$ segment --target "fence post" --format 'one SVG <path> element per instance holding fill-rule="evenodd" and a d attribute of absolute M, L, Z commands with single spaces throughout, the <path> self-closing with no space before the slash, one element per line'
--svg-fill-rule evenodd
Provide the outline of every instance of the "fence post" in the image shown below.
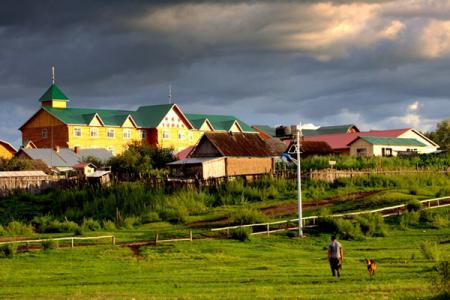
<path fill-rule="evenodd" d="M 439 200 L 437 200 L 437 205 L 439 208 L 440 205 Z"/>
<path fill-rule="evenodd" d="M 74 240 L 72 237 L 71 242 L 71 248 L 74 248 Z"/>
<path fill-rule="evenodd" d="M 271 235 L 270 234 L 270 225 L 269 224 L 265 225 L 267 226 L 267 236 Z"/>
<path fill-rule="evenodd" d="M 155 244 L 159 243 L 158 242 L 159 237 L 159 233 L 157 233 L 155 239 Z"/>
<path fill-rule="evenodd" d="M 112 235 L 112 245 L 115 245 L 116 242 L 115 237 L 116 236 Z"/>
<path fill-rule="evenodd" d="M 192 243 L 193 237 L 192 230 L 190 230 L 190 240 Z"/>

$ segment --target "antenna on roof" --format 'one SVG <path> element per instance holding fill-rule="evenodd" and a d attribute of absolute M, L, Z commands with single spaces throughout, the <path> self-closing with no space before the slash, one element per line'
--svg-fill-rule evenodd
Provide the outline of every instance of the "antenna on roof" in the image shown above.
<path fill-rule="evenodd" d="M 172 92 L 172 87 L 170 83 L 169 88 L 169 94 L 168 96 L 169 104 L 172 104 L 173 103 Z"/>
<path fill-rule="evenodd" d="M 52 84 L 55 84 L 55 68 L 53 65 L 51 68 L 51 73 L 52 71 L 51 76 Z"/>

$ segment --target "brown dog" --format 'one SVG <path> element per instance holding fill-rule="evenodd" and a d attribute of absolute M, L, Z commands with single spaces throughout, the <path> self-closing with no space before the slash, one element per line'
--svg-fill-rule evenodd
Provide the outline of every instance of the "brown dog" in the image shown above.
<path fill-rule="evenodd" d="M 367 265 L 367 267 L 369 274 L 371 277 L 375 275 L 375 272 L 377 268 L 377 266 L 374 260 L 370 259 L 367 259 L 366 257 L 365 261 Z"/>

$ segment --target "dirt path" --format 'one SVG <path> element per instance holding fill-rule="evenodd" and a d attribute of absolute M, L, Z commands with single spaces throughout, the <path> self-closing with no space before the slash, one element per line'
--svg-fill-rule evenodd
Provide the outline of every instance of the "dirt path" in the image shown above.
<path fill-rule="evenodd" d="M 349 193 L 349 194 L 330 197 L 328 198 L 316 201 L 317 200 L 310 201 L 307 203 L 303 203 L 303 209 L 306 210 L 324 206 L 339 202 L 351 200 L 358 200 L 375 194 L 381 192 L 381 189 L 376 191 L 362 192 Z M 261 212 L 266 215 L 272 217 L 276 217 L 290 215 L 297 212 L 297 202 L 282 203 L 274 205 L 260 209 Z M 194 228 L 211 227 L 219 227 L 228 225 L 230 217 L 229 216 L 225 216 L 212 220 L 202 221 L 198 221 L 187 224 L 189 226 Z"/>
<path fill-rule="evenodd" d="M 357 200 L 382 192 L 379 190 L 375 191 L 363 192 L 350 193 L 345 195 L 336 196 L 321 200 L 314 200 L 307 203 L 303 203 L 303 209 L 306 210 L 324 206 L 339 202 L 347 201 L 352 200 Z M 297 202 L 284 203 L 271 206 L 261 209 L 261 212 L 268 216 L 274 217 L 283 216 L 289 215 L 297 212 Z"/>

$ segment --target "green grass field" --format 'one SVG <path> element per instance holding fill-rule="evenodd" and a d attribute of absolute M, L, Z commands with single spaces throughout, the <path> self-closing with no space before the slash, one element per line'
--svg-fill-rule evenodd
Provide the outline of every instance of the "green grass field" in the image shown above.
<path fill-rule="evenodd" d="M 285 234 L 255 237 L 250 242 L 241 242 L 230 240 L 199 240 L 154 246 L 141 247 L 141 256 L 136 256 L 128 247 L 101 245 L 20 253 L 11 259 L 0 259 L 0 299 L 172 299 L 285 299 L 289 298 L 310 299 L 391 299 L 429 299 L 435 295 L 430 282 L 434 262 L 425 259 L 418 248 L 422 241 L 441 241 L 439 248 L 442 253 L 450 252 L 450 229 L 423 229 L 392 230 L 386 238 L 368 238 L 363 241 L 342 241 L 345 253 L 343 274 L 340 279 L 331 276 L 325 256 L 329 236 L 307 232 L 307 238 L 290 238 Z M 376 259 L 378 270 L 375 278 L 370 279 L 363 261 L 365 257 Z"/>

